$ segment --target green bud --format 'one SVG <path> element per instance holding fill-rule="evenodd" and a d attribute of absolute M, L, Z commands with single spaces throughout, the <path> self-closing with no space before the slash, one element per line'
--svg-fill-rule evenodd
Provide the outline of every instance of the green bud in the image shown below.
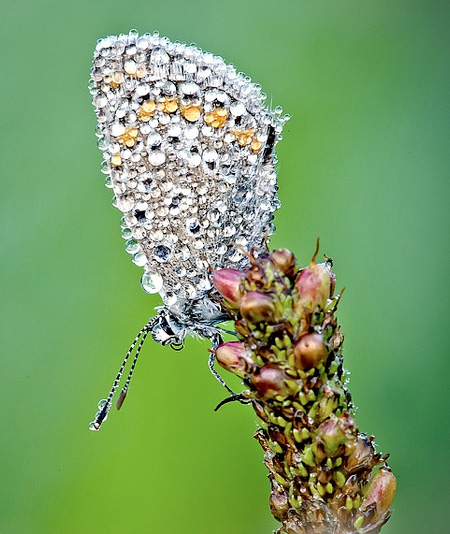
<path fill-rule="evenodd" d="M 345 475 L 340 471 L 338 469 L 335 473 L 335 475 L 336 485 L 340 488 L 342 488 L 344 485 L 346 481 Z"/>
<path fill-rule="evenodd" d="M 364 518 L 363 516 L 359 516 L 354 522 L 354 527 L 357 531 L 358 530 L 362 527 L 364 522 Z"/>
<path fill-rule="evenodd" d="M 303 463 L 311 467 L 315 465 L 314 460 L 314 454 L 311 448 L 307 447 L 304 451 L 303 453 L 302 460 Z"/>
<path fill-rule="evenodd" d="M 321 424 L 318 429 L 318 436 L 324 445 L 326 454 L 332 457 L 339 451 L 340 447 L 344 444 L 346 440 L 346 436 L 344 430 L 340 427 L 338 418 L 332 417 Z"/>

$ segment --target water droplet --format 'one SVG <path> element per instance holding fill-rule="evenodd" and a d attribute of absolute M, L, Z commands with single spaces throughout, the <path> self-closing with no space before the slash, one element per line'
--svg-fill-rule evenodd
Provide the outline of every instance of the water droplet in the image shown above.
<path fill-rule="evenodd" d="M 217 160 L 218 158 L 218 154 L 216 150 L 214 149 L 208 149 L 203 152 L 203 159 L 207 162 L 213 162 Z"/>
<path fill-rule="evenodd" d="M 127 253 L 133 254 L 139 251 L 140 249 L 140 247 L 137 241 L 133 239 L 129 239 L 126 243 L 126 245 L 125 249 Z"/>
<path fill-rule="evenodd" d="M 117 137 L 124 134 L 125 133 L 125 129 L 124 125 L 118 122 L 115 122 L 111 127 L 111 134 L 115 137 Z"/>
<path fill-rule="evenodd" d="M 198 235 L 201 231 L 201 226 L 199 220 L 195 218 L 190 218 L 186 220 L 186 227 L 188 231 L 189 232 L 193 235 Z"/>
<path fill-rule="evenodd" d="M 132 259 L 133 263 L 134 263 L 139 266 L 143 266 L 146 265 L 147 261 L 146 255 L 141 252 L 139 252 L 135 254 Z"/>
<path fill-rule="evenodd" d="M 163 281 L 161 276 L 157 273 L 153 271 L 148 271 L 143 274 L 141 281 L 141 285 L 144 290 L 145 291 L 150 294 L 154 294 L 159 292 L 163 286 Z"/>
<path fill-rule="evenodd" d="M 131 238 L 132 234 L 132 232 L 130 228 L 126 227 L 125 226 L 122 230 L 121 234 L 122 238 L 127 239 Z"/>
<path fill-rule="evenodd" d="M 192 82 L 185 82 L 187 83 L 182 83 L 180 86 L 180 91 L 185 95 L 192 96 L 196 96 L 200 94 L 200 88 L 196 83 Z"/>
<path fill-rule="evenodd" d="M 117 207 L 123 212 L 127 212 L 131 210 L 133 208 L 134 204 L 134 199 L 130 196 L 122 196 L 122 195 L 117 197 L 116 202 L 116 207 Z"/>
<path fill-rule="evenodd" d="M 148 94 L 150 90 L 150 86 L 146 83 L 139 83 L 136 87 L 136 93 L 140 96 L 144 96 Z"/>
<path fill-rule="evenodd" d="M 199 154 L 197 153 L 193 153 L 189 155 L 188 160 L 188 164 L 190 168 L 194 168 L 199 166 L 201 162 L 201 158 Z"/>
<path fill-rule="evenodd" d="M 229 237 L 233 236 L 236 232 L 236 230 L 235 226 L 230 224 L 224 227 L 223 232 L 224 236 Z"/>
<path fill-rule="evenodd" d="M 245 106 L 240 102 L 233 102 L 235 103 L 231 104 L 230 109 L 231 114 L 235 116 L 240 116 L 245 114 L 246 110 Z"/>
<path fill-rule="evenodd" d="M 170 248 L 164 245 L 159 245 L 154 248 L 154 249 L 153 253 L 155 257 L 156 260 L 161 263 L 166 263 L 170 258 L 172 253 Z"/>
<path fill-rule="evenodd" d="M 198 287 L 202 290 L 206 291 L 212 288 L 211 284 L 209 280 L 205 278 L 201 278 L 198 282 Z"/>
<path fill-rule="evenodd" d="M 101 164 L 101 172 L 104 174 L 109 174 L 110 170 L 109 171 L 109 166 L 108 162 L 104 160 Z"/>
<path fill-rule="evenodd" d="M 163 48 L 159 47 L 155 47 L 152 51 L 150 55 L 150 62 L 156 65 L 162 65 L 167 64 L 170 60 L 169 56 L 165 50 Z"/>
<path fill-rule="evenodd" d="M 165 155 L 162 151 L 158 150 L 153 150 L 149 152 L 148 156 L 148 160 L 151 165 L 156 166 L 160 166 L 164 164 L 166 160 L 166 156 Z"/>
<path fill-rule="evenodd" d="M 220 213 L 218 209 L 214 209 L 214 208 L 210 210 L 209 210 L 207 214 L 207 217 L 209 221 L 214 223 L 218 221 L 220 216 Z"/>

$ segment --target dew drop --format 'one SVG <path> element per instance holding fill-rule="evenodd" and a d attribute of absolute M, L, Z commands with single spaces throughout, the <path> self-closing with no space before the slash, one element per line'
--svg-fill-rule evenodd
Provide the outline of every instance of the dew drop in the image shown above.
<path fill-rule="evenodd" d="M 145 255 L 141 252 L 135 253 L 132 259 L 133 263 L 134 263 L 139 266 L 143 266 L 147 263 L 147 259 Z"/>
<path fill-rule="evenodd" d="M 139 251 L 140 247 L 138 243 L 135 239 L 130 239 L 126 242 L 125 251 L 131 254 L 134 254 Z"/>
<path fill-rule="evenodd" d="M 161 276 L 157 273 L 153 271 L 148 271 L 143 274 L 141 281 L 141 285 L 143 290 L 150 294 L 154 294 L 159 292 L 163 286 L 163 281 Z"/>
<path fill-rule="evenodd" d="M 153 251 L 156 260 L 161 263 L 166 263 L 170 258 L 172 254 L 170 248 L 164 245 L 159 245 L 154 248 L 154 253 Z"/>
<path fill-rule="evenodd" d="M 162 151 L 158 150 L 153 150 L 149 152 L 148 156 L 148 160 L 151 165 L 156 166 L 160 166 L 164 164 L 166 160 L 165 154 Z"/>
<path fill-rule="evenodd" d="M 132 232 L 130 228 L 126 227 L 124 229 L 123 227 L 121 234 L 122 238 L 127 239 L 127 240 L 131 238 L 132 234 Z"/>

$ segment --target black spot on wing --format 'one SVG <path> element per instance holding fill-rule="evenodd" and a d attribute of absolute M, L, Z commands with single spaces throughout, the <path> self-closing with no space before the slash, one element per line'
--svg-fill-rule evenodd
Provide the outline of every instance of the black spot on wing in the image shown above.
<path fill-rule="evenodd" d="M 273 150 L 275 143 L 276 137 L 275 130 L 273 126 L 269 126 L 268 132 L 268 136 L 265 148 L 263 154 L 263 162 L 267 164 L 272 156 Z"/>

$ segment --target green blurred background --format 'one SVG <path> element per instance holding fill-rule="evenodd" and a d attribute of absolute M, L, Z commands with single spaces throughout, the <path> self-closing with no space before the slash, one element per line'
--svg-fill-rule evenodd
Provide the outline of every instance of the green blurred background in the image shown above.
<path fill-rule="evenodd" d="M 277 232 L 271 244 L 292 248 L 304 264 L 310 260 L 317 236 L 321 237 L 321 249 L 334 259 L 339 287 L 346 286 L 339 317 L 346 335 L 345 356 L 361 429 L 374 435 L 381 451 L 390 453 L 399 488 L 386 534 L 449 532 L 449 381 L 448 342 L 449 118 L 450 3 L 446 0 L 291 0 L 91 1 L 1 0 L 1 213 L 2 396 L 0 533 L 163 533 L 269 534 L 276 526 L 267 509 L 268 485 L 260 447 L 252 437 L 256 422 L 250 408 L 235 404 L 212 412 L 225 393 L 206 368 L 208 344 L 190 340 L 181 354 L 147 342 L 123 412 L 113 414 L 99 434 L 87 431 L 99 398 L 103 397 L 132 338 L 160 301 L 140 290 L 140 270 L 131 263 L 119 234 L 119 212 L 110 206 L 111 192 L 104 188 L 94 133 L 95 119 L 87 88 L 91 56 L 97 38 L 135 28 L 142 32 L 157 30 L 174 40 L 192 42 L 221 56 L 260 82 L 274 105 L 281 105 L 292 116 L 278 149 L 281 208 L 276 218 Z"/>

